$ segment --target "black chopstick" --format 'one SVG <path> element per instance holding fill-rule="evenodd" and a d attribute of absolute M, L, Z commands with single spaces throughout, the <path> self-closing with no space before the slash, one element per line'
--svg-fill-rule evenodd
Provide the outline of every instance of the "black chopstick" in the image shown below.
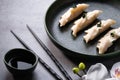
<path fill-rule="evenodd" d="M 34 52 L 38 57 L 39 62 L 52 74 L 57 80 L 63 80 L 53 69 L 40 58 L 28 45 L 19 37 L 11 30 L 11 32 L 17 39 L 25 48 Z"/>
<path fill-rule="evenodd" d="M 60 63 L 54 56 L 50 51 L 40 39 L 32 30 L 28 25 L 26 25 L 28 29 L 32 34 L 37 41 L 47 53 L 57 66 L 62 73 L 63 73 L 64 77 L 68 80 L 72 80 L 72 78 L 70 76 Z"/>

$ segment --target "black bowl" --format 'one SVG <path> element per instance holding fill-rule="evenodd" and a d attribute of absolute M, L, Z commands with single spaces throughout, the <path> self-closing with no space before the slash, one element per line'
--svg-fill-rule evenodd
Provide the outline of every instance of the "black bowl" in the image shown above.
<path fill-rule="evenodd" d="M 36 66 L 38 62 L 38 58 L 36 54 L 33 54 L 35 53 L 29 50 L 18 48 L 14 49 L 13 49 L 7 52 L 4 57 L 4 62 L 9 72 L 10 72 L 14 75 L 27 75 L 32 73 L 36 67 Z"/>

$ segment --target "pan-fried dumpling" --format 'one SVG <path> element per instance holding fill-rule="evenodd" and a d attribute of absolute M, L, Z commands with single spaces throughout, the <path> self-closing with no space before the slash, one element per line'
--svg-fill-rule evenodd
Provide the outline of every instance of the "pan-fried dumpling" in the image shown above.
<path fill-rule="evenodd" d="M 70 8 L 67 12 L 62 15 L 60 21 L 59 19 L 60 27 L 64 26 L 66 23 L 67 23 L 79 16 L 86 8 L 88 8 L 89 5 L 87 4 L 83 4 L 85 3 L 76 5 L 76 7 L 72 8 Z"/>
<path fill-rule="evenodd" d="M 95 25 L 89 29 L 85 31 L 86 35 L 84 36 L 83 37 L 86 43 L 87 43 L 91 40 L 92 40 L 100 34 L 106 30 L 111 26 L 115 24 L 116 22 L 117 21 L 110 19 L 106 19 L 108 20 L 103 20 L 99 22 Z"/>
<path fill-rule="evenodd" d="M 102 54 L 106 52 L 109 47 L 113 45 L 113 42 L 117 40 L 119 37 L 120 39 L 120 28 L 116 28 L 118 29 L 113 29 L 109 31 L 106 35 L 99 40 L 97 46 L 99 53 L 100 54 Z"/>
<path fill-rule="evenodd" d="M 102 14 L 102 11 L 100 10 L 96 10 L 89 12 L 83 15 L 81 18 L 74 22 L 74 24 L 71 29 L 72 30 L 72 34 L 75 38 L 77 35 L 77 33 L 81 30 L 85 28 L 90 24 L 98 17 L 101 12 Z"/>

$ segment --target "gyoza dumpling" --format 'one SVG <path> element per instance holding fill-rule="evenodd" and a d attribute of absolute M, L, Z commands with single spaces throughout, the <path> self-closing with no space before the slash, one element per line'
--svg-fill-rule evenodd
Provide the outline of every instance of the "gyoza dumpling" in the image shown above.
<path fill-rule="evenodd" d="M 100 10 L 95 10 L 87 13 L 82 17 L 76 21 L 75 20 L 74 24 L 71 29 L 72 30 L 72 34 L 75 38 L 76 37 L 78 32 L 83 29 L 85 28 L 90 24 L 98 17 L 101 12 L 102 14 L 102 11 Z"/>
<path fill-rule="evenodd" d="M 106 52 L 109 47 L 113 45 L 113 42 L 117 40 L 119 37 L 120 39 L 120 28 L 116 28 L 118 29 L 113 29 L 108 32 L 104 37 L 99 40 L 97 46 L 99 53 L 100 54 L 102 54 Z"/>
<path fill-rule="evenodd" d="M 106 19 L 108 20 L 103 20 L 99 22 L 95 25 L 89 29 L 85 31 L 86 35 L 84 36 L 83 37 L 86 43 L 87 43 L 91 40 L 92 40 L 97 36 L 106 30 L 111 26 L 116 23 L 116 21 L 111 19 Z"/>
<path fill-rule="evenodd" d="M 87 4 L 80 4 L 76 5 L 76 7 L 72 8 L 71 8 L 65 13 L 63 15 L 59 21 L 60 25 L 60 27 L 64 26 L 64 25 L 72 20 L 77 17 L 87 8 L 88 8 L 89 5 Z"/>

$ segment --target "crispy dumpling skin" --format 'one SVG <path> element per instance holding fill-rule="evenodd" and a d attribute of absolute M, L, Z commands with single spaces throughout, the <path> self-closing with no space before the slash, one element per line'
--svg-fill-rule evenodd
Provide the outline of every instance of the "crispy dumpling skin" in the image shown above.
<path fill-rule="evenodd" d="M 85 14 L 85 17 L 82 17 L 74 22 L 74 24 L 71 29 L 72 30 L 72 34 L 75 38 L 77 35 L 77 33 L 85 28 L 90 24 L 98 17 L 101 12 L 102 14 L 102 11 L 100 10 L 94 10 Z"/>
<path fill-rule="evenodd" d="M 97 46 L 99 53 L 100 54 L 104 54 L 110 46 L 112 46 L 114 41 L 116 41 L 119 37 L 120 39 L 120 26 L 119 28 L 110 30 L 108 33 L 99 40 Z"/>
<path fill-rule="evenodd" d="M 116 21 L 112 19 L 108 19 L 106 20 L 102 20 L 92 27 L 90 29 L 86 30 L 85 31 L 86 35 L 84 36 L 83 37 L 86 43 L 87 43 L 95 38 L 100 34 L 110 28 L 110 26 L 114 25 L 116 22 Z"/>
<path fill-rule="evenodd" d="M 65 25 L 69 22 L 71 21 L 80 15 L 85 9 L 89 7 L 89 6 L 90 5 L 86 4 L 82 3 L 84 4 L 77 4 L 76 7 L 72 8 L 70 8 L 67 12 L 62 15 L 60 21 L 59 19 L 60 27 L 61 27 Z"/>

